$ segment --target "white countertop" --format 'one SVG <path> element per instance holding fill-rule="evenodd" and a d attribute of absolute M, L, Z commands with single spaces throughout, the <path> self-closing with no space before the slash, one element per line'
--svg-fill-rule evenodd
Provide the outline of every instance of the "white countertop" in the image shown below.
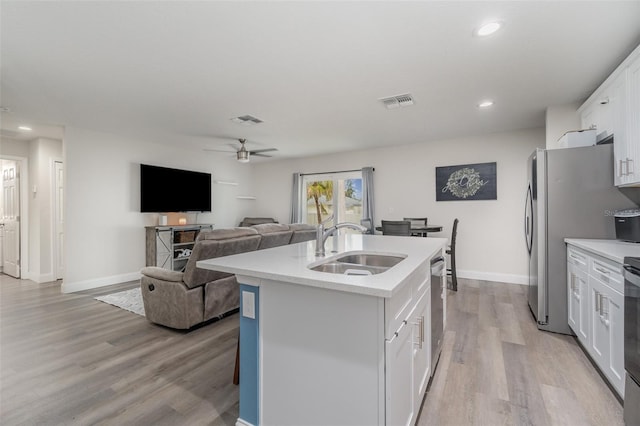
<path fill-rule="evenodd" d="M 268 249 L 199 261 L 197 267 L 216 270 L 236 274 L 239 278 L 243 276 L 335 290 L 381 297 L 391 297 L 402 285 L 416 269 L 428 262 L 435 255 L 440 253 L 447 243 L 447 238 L 400 237 L 353 234 L 348 234 L 337 237 L 330 237 L 325 244 L 326 257 L 315 257 L 315 241 L 311 241 Z M 407 255 L 405 259 L 381 274 L 362 276 L 335 274 L 310 270 L 307 265 L 320 263 L 324 261 L 352 251 L 397 255 Z"/>
<path fill-rule="evenodd" d="M 595 239 L 584 239 L 564 238 L 566 243 L 594 253 L 613 261 L 622 264 L 624 261 L 624 257 L 640 257 L 640 243 L 632 243 L 615 240 Z"/>

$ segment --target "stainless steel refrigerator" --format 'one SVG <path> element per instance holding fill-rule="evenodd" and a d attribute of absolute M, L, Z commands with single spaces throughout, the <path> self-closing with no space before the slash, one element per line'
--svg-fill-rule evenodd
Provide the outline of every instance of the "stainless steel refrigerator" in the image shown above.
<path fill-rule="evenodd" d="M 572 334 L 568 325 L 566 256 L 565 238 L 602 238 L 615 239 L 614 210 L 636 206 L 613 185 L 613 144 L 574 148 L 548 150 L 538 149 L 531 154 L 528 163 L 529 184 L 527 190 L 525 212 L 525 236 L 529 259 L 528 303 L 540 329 L 565 334 Z"/>

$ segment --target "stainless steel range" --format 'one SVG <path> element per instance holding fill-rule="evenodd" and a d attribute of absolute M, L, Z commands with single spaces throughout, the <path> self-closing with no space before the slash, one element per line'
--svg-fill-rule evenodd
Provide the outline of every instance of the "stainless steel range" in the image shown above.
<path fill-rule="evenodd" d="M 624 406 L 624 420 L 627 425 L 640 425 L 640 419 L 640 257 L 624 257 L 624 264 L 625 287 L 624 292 L 624 363 L 626 372 Z"/>

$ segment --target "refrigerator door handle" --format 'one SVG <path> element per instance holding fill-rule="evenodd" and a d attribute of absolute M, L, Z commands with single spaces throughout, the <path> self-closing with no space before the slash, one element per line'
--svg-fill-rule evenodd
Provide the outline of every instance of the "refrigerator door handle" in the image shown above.
<path fill-rule="evenodd" d="M 527 190 L 525 205 L 525 237 L 528 253 L 531 254 L 533 241 L 532 242 L 533 236 L 533 204 L 531 184 L 529 183 Z"/>

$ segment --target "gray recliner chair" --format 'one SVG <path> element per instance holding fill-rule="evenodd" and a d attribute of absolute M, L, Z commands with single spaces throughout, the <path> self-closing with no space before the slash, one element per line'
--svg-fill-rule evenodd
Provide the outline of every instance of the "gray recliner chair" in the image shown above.
<path fill-rule="evenodd" d="M 200 233 L 194 246 L 192 254 L 187 263 L 184 273 L 172 271 L 157 267 L 147 267 L 142 269 L 141 288 L 146 317 L 149 321 L 177 329 L 186 329 L 235 309 L 239 308 L 239 288 L 234 274 L 196 268 L 196 261 L 257 250 L 262 238 L 254 228 L 229 228 Z"/>

